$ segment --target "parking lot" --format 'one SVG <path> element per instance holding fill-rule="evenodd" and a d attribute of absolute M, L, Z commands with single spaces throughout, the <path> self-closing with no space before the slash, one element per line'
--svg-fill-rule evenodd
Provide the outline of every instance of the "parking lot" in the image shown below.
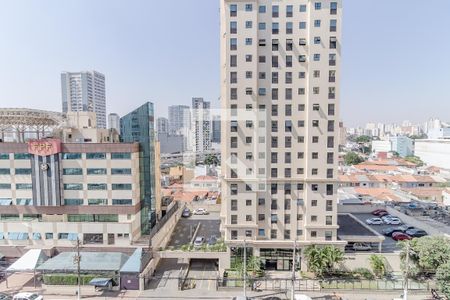
<path fill-rule="evenodd" d="M 197 226 L 200 224 L 200 227 L 197 233 L 197 237 L 202 236 L 207 240 L 210 236 L 214 235 L 218 238 L 222 237 L 221 236 L 220 231 L 220 218 L 219 213 L 211 213 L 208 215 L 193 215 L 188 218 L 181 218 L 173 231 L 171 239 L 168 246 L 170 247 L 177 248 L 190 243 Z"/>
<path fill-rule="evenodd" d="M 390 237 L 386 236 L 386 238 L 383 243 L 382 248 L 382 252 L 388 253 L 390 252 L 399 251 L 400 249 L 397 242 Z M 399 225 L 366 225 L 368 226 L 380 234 L 383 235 L 382 231 L 387 228 L 401 226 Z M 366 224 L 366 220 L 377 216 L 375 216 L 369 213 L 364 213 L 358 214 L 354 213 L 353 216 L 355 217 L 363 223 Z"/>
<path fill-rule="evenodd" d="M 219 274 L 217 268 L 216 261 L 212 260 L 202 260 L 192 259 L 191 262 L 189 271 L 188 276 L 189 279 L 195 281 L 195 288 L 197 289 L 216 290 L 216 280 Z"/>

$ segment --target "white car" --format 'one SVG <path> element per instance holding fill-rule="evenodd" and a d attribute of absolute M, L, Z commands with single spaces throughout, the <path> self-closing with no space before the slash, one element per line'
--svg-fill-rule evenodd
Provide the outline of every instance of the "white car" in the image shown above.
<path fill-rule="evenodd" d="M 380 218 L 369 218 L 371 219 L 367 219 L 366 222 L 369 225 L 382 225 L 383 223 L 382 219 Z"/>
<path fill-rule="evenodd" d="M 196 215 L 208 215 L 209 213 L 206 209 L 202 208 L 197 208 L 199 209 L 194 210 L 193 214 Z"/>
<path fill-rule="evenodd" d="M 384 222 L 385 224 L 390 225 L 401 225 L 402 223 L 402 221 L 398 218 L 394 217 L 394 218 L 385 219 Z"/>
<path fill-rule="evenodd" d="M 300 294 L 298 294 L 294 296 L 294 299 L 297 300 L 312 300 L 312 298 L 306 295 Z"/>
<path fill-rule="evenodd" d="M 196 239 L 194 241 L 194 247 L 201 247 L 205 242 L 205 238 L 203 237 L 196 237 Z"/>
<path fill-rule="evenodd" d="M 370 244 L 364 243 L 354 243 L 353 246 L 353 250 L 356 251 L 368 251 L 372 250 L 372 246 L 371 248 Z"/>
<path fill-rule="evenodd" d="M 23 293 L 19 293 L 15 295 L 14 294 L 13 300 L 42 300 L 44 299 L 43 296 L 33 293 L 25 292 L 21 292 Z"/>

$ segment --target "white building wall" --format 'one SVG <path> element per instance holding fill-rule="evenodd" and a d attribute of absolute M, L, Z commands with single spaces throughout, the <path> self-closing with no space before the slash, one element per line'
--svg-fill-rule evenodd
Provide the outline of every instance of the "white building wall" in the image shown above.
<path fill-rule="evenodd" d="M 441 168 L 450 169 L 450 140 L 425 140 L 415 139 L 415 155 L 419 157 L 428 165 L 436 166 Z"/>

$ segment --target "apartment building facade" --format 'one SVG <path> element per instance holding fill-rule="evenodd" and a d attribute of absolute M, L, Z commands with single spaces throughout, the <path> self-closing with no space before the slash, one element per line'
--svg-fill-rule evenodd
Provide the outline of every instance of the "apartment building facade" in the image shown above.
<path fill-rule="evenodd" d="M 204 100 L 203 98 L 196 97 L 192 99 L 192 132 L 194 137 L 193 142 L 193 151 L 201 153 L 206 151 L 211 150 L 211 119 L 210 102 Z"/>
<path fill-rule="evenodd" d="M 0 244 L 12 246 L 73 246 L 73 242 L 79 239 L 84 245 L 101 246 L 128 246 L 141 236 L 141 217 L 139 155 L 139 143 L 63 143 L 57 139 L 44 139 L 42 140 L 32 140 L 27 143 L 0 143 Z"/>
<path fill-rule="evenodd" d="M 340 41 L 342 6 L 341 0 L 289 0 L 283 1 L 261 0 L 221 0 L 221 88 L 222 128 L 222 230 L 234 256 L 242 255 L 243 241 L 253 254 L 262 257 L 266 269 L 287 270 L 291 268 L 293 257 L 292 250 L 295 243 L 301 252 L 310 244 L 322 244 L 344 245 L 337 238 L 337 167 L 339 136 L 339 86 L 341 45 Z"/>
<path fill-rule="evenodd" d="M 62 109 L 63 113 L 72 112 L 78 112 L 82 111 L 87 112 L 95 112 L 97 116 L 97 127 L 107 129 L 106 102 L 105 77 L 102 73 L 95 71 L 84 71 L 82 72 L 63 72 L 61 75 Z"/>

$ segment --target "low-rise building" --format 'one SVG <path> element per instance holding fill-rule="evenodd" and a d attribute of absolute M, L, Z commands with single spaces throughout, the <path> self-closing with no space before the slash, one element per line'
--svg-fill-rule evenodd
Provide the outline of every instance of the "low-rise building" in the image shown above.
<path fill-rule="evenodd" d="M 415 155 L 428 165 L 437 166 L 442 167 L 440 168 L 450 169 L 450 139 L 438 139 L 434 140 L 428 139 L 416 139 L 415 142 Z"/>

